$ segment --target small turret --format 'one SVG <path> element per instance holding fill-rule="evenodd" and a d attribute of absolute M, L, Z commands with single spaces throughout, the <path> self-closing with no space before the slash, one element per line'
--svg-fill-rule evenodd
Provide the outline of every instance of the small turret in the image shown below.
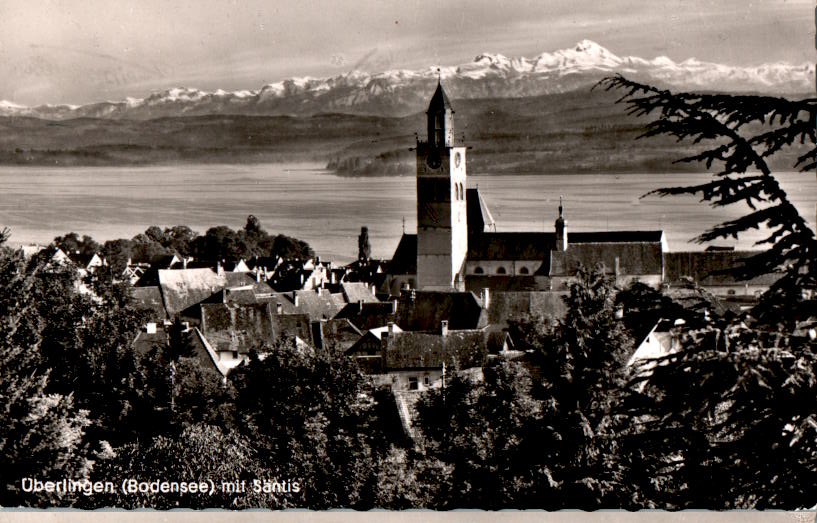
<path fill-rule="evenodd" d="M 556 251 L 566 251 L 568 246 L 568 239 L 567 222 L 563 216 L 562 196 L 560 196 L 560 201 L 558 209 L 559 213 L 559 216 L 555 222 L 556 238 Z"/>

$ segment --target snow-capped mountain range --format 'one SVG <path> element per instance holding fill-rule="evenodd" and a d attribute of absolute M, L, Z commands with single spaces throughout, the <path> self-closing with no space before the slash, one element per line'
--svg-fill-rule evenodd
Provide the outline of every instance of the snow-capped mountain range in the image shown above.
<path fill-rule="evenodd" d="M 431 89 L 440 75 L 450 98 L 523 97 L 565 92 L 590 85 L 605 75 L 620 73 L 629 78 L 678 90 L 715 90 L 723 92 L 760 92 L 769 94 L 810 93 L 814 91 L 815 64 L 770 63 L 754 67 L 739 67 L 699 61 L 693 58 L 677 63 L 666 57 L 659 57 L 649 60 L 632 56 L 620 57 L 594 42 L 585 39 L 572 48 L 542 54 L 534 58 L 509 58 L 499 54 L 479 54 L 470 64 L 418 70 L 395 70 L 374 74 L 355 71 L 328 78 L 294 78 L 267 85 L 255 91 L 207 91 L 191 88 L 174 88 L 154 93 L 143 99 L 132 98 L 81 105 L 47 105 L 27 107 L 3 100 L 0 104 L 0 116 L 27 116 L 56 120 L 81 117 L 146 119 L 150 118 L 215 114 L 275 115 L 304 115 L 332 112 L 385 115 L 404 115 L 424 109 Z"/>

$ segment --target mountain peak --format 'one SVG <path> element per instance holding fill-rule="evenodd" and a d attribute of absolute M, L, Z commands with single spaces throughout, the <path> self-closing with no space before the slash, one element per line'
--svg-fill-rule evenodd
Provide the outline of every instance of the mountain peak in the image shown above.
<path fill-rule="evenodd" d="M 0 101 L 0 115 L 26 115 L 55 120 L 80 117 L 111 118 L 154 118 L 162 116 L 224 114 L 279 115 L 306 115 L 324 112 L 389 115 L 403 115 L 422 110 L 430 97 L 431 81 L 440 75 L 445 81 L 447 93 L 453 98 L 525 97 L 564 92 L 592 85 L 602 77 L 618 72 L 636 80 L 682 90 L 706 89 L 737 92 L 751 90 L 774 94 L 789 93 L 806 93 L 813 90 L 814 64 L 790 64 L 781 62 L 751 67 L 741 67 L 705 62 L 690 58 L 678 63 L 666 57 L 642 58 L 635 56 L 619 57 L 595 41 L 584 39 L 570 47 L 545 53 L 533 58 L 507 56 L 497 53 L 483 52 L 466 64 L 429 67 L 417 70 L 394 70 L 377 73 L 370 73 L 354 70 L 328 78 L 299 77 L 287 79 L 265 85 L 255 90 L 228 91 L 222 90 L 207 91 L 186 87 L 176 87 L 154 92 L 145 98 L 128 98 L 120 102 L 93 103 L 78 107 L 65 105 L 28 108 L 9 101 Z"/>

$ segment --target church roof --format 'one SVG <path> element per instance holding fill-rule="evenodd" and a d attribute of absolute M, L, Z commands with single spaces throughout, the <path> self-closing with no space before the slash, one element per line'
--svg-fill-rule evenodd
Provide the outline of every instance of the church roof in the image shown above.
<path fill-rule="evenodd" d="M 438 82 L 437 88 L 435 92 L 430 101 L 428 108 L 428 113 L 436 112 L 441 109 L 448 109 L 453 111 L 453 108 L 440 82 Z"/>
<path fill-rule="evenodd" d="M 495 223 L 488 207 L 481 195 L 478 188 L 466 188 L 467 220 L 469 233 L 488 232 L 495 227 Z"/>
<path fill-rule="evenodd" d="M 551 249 L 555 247 L 555 233 L 519 232 L 504 232 L 498 233 L 493 232 L 472 235 L 468 241 L 468 261 L 533 260 L 544 260 Z"/>

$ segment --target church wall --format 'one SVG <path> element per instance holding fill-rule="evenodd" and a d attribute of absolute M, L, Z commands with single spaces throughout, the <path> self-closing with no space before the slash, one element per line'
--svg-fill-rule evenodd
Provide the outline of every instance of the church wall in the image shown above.
<path fill-rule="evenodd" d="M 501 275 L 499 271 L 500 268 L 504 269 L 506 275 L 517 276 L 522 275 L 534 275 L 541 267 L 543 262 L 540 260 L 524 260 L 520 261 L 512 260 L 492 260 L 488 261 L 482 260 L 472 260 L 468 259 L 466 266 L 466 275 L 480 274 L 475 270 L 478 268 L 482 269 L 482 274 L 488 276 Z"/>

